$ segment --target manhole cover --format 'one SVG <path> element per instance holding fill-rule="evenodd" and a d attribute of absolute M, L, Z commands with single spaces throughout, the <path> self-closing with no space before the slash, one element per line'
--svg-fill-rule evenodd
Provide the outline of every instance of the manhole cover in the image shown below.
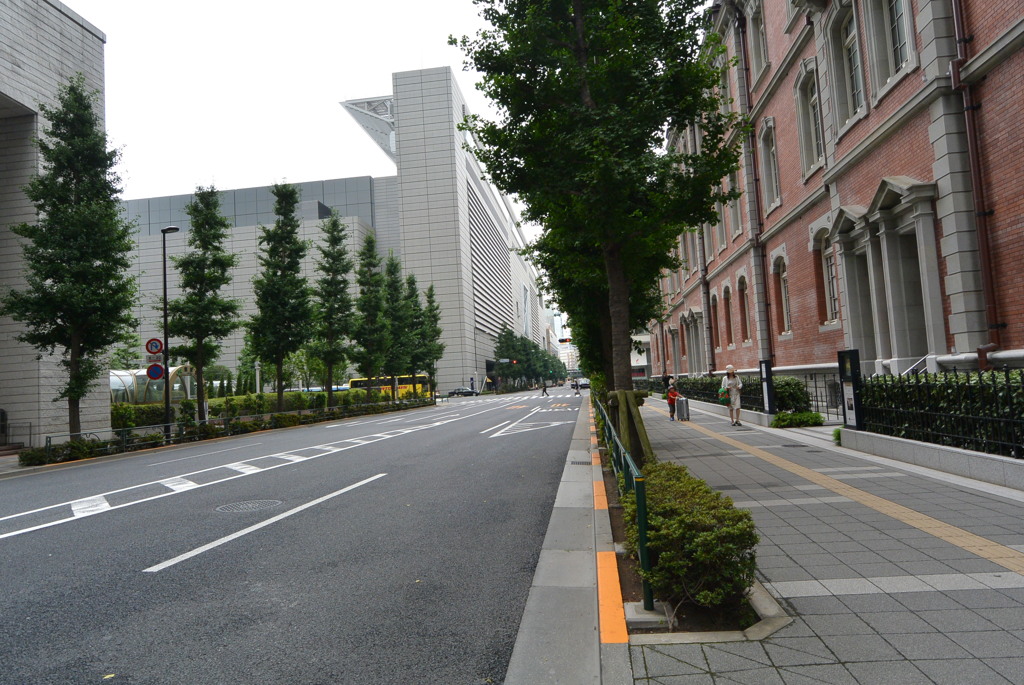
<path fill-rule="evenodd" d="M 254 501 L 241 502 L 223 505 L 216 508 L 216 511 L 224 513 L 245 512 L 255 511 L 277 507 L 281 505 L 282 501 L 272 500 L 258 500 Z"/>

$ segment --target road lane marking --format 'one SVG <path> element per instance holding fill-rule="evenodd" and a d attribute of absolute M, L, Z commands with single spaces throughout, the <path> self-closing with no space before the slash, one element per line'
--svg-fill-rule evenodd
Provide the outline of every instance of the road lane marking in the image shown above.
<path fill-rule="evenodd" d="M 357 483 L 299 506 L 262 522 L 241 530 L 151 567 L 144 569 L 143 572 L 154 573 L 165 569 L 210 550 L 296 514 L 383 477 L 387 473 L 380 473 Z"/>
<path fill-rule="evenodd" d="M 228 448 L 220 450 L 211 451 L 191 456 L 154 463 L 148 466 L 156 466 L 202 457 L 214 454 L 257 446 L 263 444 L 260 442 Z"/>
<path fill-rule="evenodd" d="M 504 409 L 506 405 L 499 404 L 468 414 L 393 431 L 365 436 L 355 443 L 350 440 L 340 440 L 335 442 L 300 448 L 293 451 L 322 450 L 321 454 L 310 455 L 307 460 L 338 453 L 360 446 L 422 430 L 444 426 L 449 423 Z M 77 520 L 71 508 L 71 500 L 49 505 L 0 517 L 0 522 L 25 519 L 44 512 L 63 509 L 67 513 L 58 513 L 56 519 L 18 529 L 5 530 L 6 526 L 0 526 L 0 540 Z M 186 479 L 199 474 L 228 470 L 232 474 L 198 484 L 197 488 L 219 484 L 258 473 L 267 472 L 282 466 L 291 466 L 296 460 L 291 451 L 254 457 L 250 461 L 279 458 L 281 462 L 264 468 L 254 467 L 253 473 L 243 473 L 225 466 L 219 465 L 184 473 L 177 477 Z M 146 493 L 149 486 L 158 485 L 169 479 L 165 478 L 94 495 L 98 497 L 106 497 L 115 494 L 123 495 L 132 491 Z M 109 510 L 119 509 L 177 494 L 178 490 L 170 489 L 163 493 L 145 496 L 110 506 Z M 248 444 L 241 447 L 250 447 L 254 445 Z"/>
<path fill-rule="evenodd" d="M 111 506 L 104 496 L 96 496 L 76 501 L 71 503 L 72 512 L 75 517 L 81 517 L 93 515 L 110 509 Z"/>
<path fill-rule="evenodd" d="M 195 482 L 182 477 L 174 477 L 160 481 L 160 484 L 165 486 L 176 492 L 182 492 L 199 487 L 199 484 Z"/>
<path fill-rule="evenodd" d="M 230 469 L 246 475 L 258 473 L 264 470 L 264 469 L 245 463 L 234 463 L 223 466 L 223 468 Z"/>
<path fill-rule="evenodd" d="M 480 431 L 480 434 L 484 434 L 490 432 L 499 428 L 503 426 L 508 423 L 509 423 L 509 421 L 505 421 L 492 427 L 484 430 L 485 431 Z"/>

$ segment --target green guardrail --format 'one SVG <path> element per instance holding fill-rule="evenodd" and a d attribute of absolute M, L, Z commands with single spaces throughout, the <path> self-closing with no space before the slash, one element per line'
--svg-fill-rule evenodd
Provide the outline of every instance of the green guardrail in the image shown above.
<path fill-rule="evenodd" d="M 629 452 L 624 446 L 601 402 L 595 398 L 593 402 L 602 418 L 605 443 L 611 456 L 611 460 L 616 476 L 623 474 L 623 486 L 620 490 L 620 496 L 624 490 L 635 492 L 636 502 L 636 525 L 638 533 L 638 553 L 640 565 L 645 573 L 651 570 L 647 541 L 648 527 L 645 479 Z M 650 611 L 654 609 L 652 588 L 645 576 L 642 580 L 644 610 Z"/>

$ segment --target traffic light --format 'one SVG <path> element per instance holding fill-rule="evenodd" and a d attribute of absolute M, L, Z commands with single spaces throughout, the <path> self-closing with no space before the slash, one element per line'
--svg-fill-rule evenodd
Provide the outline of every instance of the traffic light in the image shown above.
<path fill-rule="evenodd" d="M 571 336 L 567 338 L 562 338 L 557 340 L 561 343 L 570 343 L 572 340 Z"/>
<path fill-rule="evenodd" d="M 514 359 L 510 362 L 513 364 L 517 364 L 518 363 L 516 359 Z"/>

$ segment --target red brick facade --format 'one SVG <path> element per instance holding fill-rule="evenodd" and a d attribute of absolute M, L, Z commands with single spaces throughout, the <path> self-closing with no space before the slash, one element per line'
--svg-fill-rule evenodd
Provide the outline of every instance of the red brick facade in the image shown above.
<path fill-rule="evenodd" d="M 838 349 L 859 349 L 865 373 L 978 366 L 978 347 L 989 350 L 989 363 L 1024 367 L 1024 285 L 1017 273 L 1024 256 L 1024 139 L 1017 121 L 1024 93 L 1024 0 L 976 0 L 718 0 L 711 11 L 732 60 L 728 83 L 733 108 L 748 116 L 754 132 L 737 140 L 745 151 L 735 180 L 744 193 L 735 207 L 722 207 L 720 224 L 680 238 L 679 251 L 685 263 L 680 273 L 666 273 L 661 283 L 668 315 L 650 328 L 654 374 L 705 374 L 731 365 L 751 371 L 765 358 L 783 373 L 834 367 Z M 674 143 L 682 147 L 695 137 L 678 131 Z"/>

